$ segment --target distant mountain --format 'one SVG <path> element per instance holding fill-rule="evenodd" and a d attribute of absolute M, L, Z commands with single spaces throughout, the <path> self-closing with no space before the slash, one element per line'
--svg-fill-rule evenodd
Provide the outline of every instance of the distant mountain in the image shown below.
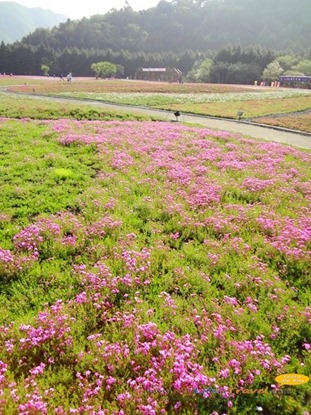
<path fill-rule="evenodd" d="M 62 22 L 65 22 L 68 18 L 63 15 L 54 13 L 54 12 L 40 8 L 28 8 L 14 2 L 8 2 L 0 2 L 0 42 L 11 43 L 21 39 L 38 28 L 50 28 L 57 25 Z"/>

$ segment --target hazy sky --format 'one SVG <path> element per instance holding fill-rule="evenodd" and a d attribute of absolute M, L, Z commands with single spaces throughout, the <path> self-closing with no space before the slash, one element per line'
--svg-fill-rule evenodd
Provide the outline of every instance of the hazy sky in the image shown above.
<path fill-rule="evenodd" d="M 51 10 L 56 13 L 63 14 L 72 19 L 78 19 L 84 17 L 82 16 L 88 17 L 95 14 L 104 14 L 113 8 L 119 9 L 123 7 L 124 3 L 124 0 L 77 0 L 74 2 L 70 0 L 12 0 L 17 3 L 26 7 L 38 7 Z M 135 11 L 146 9 L 156 6 L 160 0 L 128 0 L 128 2 Z"/>

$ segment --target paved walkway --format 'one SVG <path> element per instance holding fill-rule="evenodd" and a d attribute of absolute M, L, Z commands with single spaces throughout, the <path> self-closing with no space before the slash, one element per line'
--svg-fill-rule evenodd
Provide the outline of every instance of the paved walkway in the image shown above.
<path fill-rule="evenodd" d="M 270 141 L 289 144 L 300 148 L 311 149 L 311 134 L 299 133 L 274 127 L 271 128 L 242 121 L 227 120 L 208 117 L 184 114 L 177 118 L 182 122 L 201 124 L 209 128 L 234 132 L 253 137 L 254 138 L 264 139 Z M 146 114 L 158 116 L 160 115 L 165 116 L 169 120 L 177 120 L 173 113 L 140 108 L 139 111 Z M 137 110 L 135 107 L 133 110 Z"/>
<path fill-rule="evenodd" d="M 256 125 L 249 122 L 216 118 L 186 114 L 181 113 L 181 114 L 178 118 L 178 122 L 183 122 L 202 125 L 209 128 L 234 132 L 255 138 L 287 144 L 306 149 L 311 149 L 311 134 L 298 133 L 291 130 L 282 129 L 275 127 L 271 127 Z M 156 117 L 160 117 L 168 121 L 176 121 L 173 110 L 172 112 L 148 108 L 124 105 L 106 103 L 101 101 L 86 100 L 62 97 L 42 96 L 36 95 L 36 99 L 49 100 L 61 102 L 70 102 L 74 104 L 80 104 L 89 105 L 112 109 L 113 110 L 127 110 L 136 113 L 144 114 Z"/>

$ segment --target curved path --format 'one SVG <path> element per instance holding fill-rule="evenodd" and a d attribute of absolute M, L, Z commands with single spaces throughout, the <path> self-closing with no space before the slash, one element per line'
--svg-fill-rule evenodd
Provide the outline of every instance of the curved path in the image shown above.
<path fill-rule="evenodd" d="M 209 128 L 238 133 L 255 138 L 287 144 L 306 149 L 311 149 L 311 134 L 284 129 L 276 127 L 264 126 L 241 120 L 241 121 L 236 120 L 222 119 L 197 115 L 180 113 L 182 114 L 178 118 L 178 122 L 183 122 L 202 125 Z M 69 102 L 80 105 L 89 105 L 96 106 L 113 110 L 129 110 L 134 113 L 146 114 L 151 116 L 164 118 L 168 121 L 176 121 L 173 110 L 172 112 L 142 107 L 108 103 L 101 101 L 88 100 L 63 97 L 45 96 L 36 95 L 35 99 L 50 100 L 61 102 Z M 30 96 L 25 94 L 28 98 Z"/>
<path fill-rule="evenodd" d="M 182 114 L 178 119 L 182 122 L 199 124 L 209 128 L 238 133 L 256 138 L 282 143 L 290 144 L 300 148 L 311 149 L 311 134 L 273 127 L 264 126 L 245 121 L 240 121 L 216 118 L 204 116 L 188 114 Z M 170 120 L 176 120 L 173 112 L 164 111 L 141 108 L 139 108 L 139 112 L 144 112 L 145 114 L 157 116 L 165 116 Z M 130 107 L 133 111 L 138 109 L 137 107 Z"/>

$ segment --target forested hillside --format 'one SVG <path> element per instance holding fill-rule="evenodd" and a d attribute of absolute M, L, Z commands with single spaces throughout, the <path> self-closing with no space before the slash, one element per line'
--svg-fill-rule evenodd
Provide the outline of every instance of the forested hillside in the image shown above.
<path fill-rule="evenodd" d="M 39 27 L 50 28 L 59 24 L 67 19 L 65 15 L 55 14 L 54 12 L 40 8 L 28 8 L 14 2 L 0 2 L 0 41 L 4 41 L 6 43 L 10 43 L 22 39 L 22 37 L 34 31 Z"/>
<path fill-rule="evenodd" d="M 67 47 L 88 48 L 109 48 L 118 50 L 123 49 L 131 51 L 158 52 L 171 51 L 178 52 L 188 49 L 205 51 L 209 49 L 218 49 L 229 44 L 238 44 L 242 46 L 255 45 L 279 50 L 284 49 L 301 52 L 310 47 L 311 31 L 311 9 L 310 0 L 238 0 L 176 0 L 170 1 L 161 0 L 156 7 L 144 11 L 136 12 L 126 4 L 123 9 L 109 12 L 104 15 L 98 15 L 77 21 L 68 21 L 50 31 L 37 31 L 26 38 L 25 42 L 35 45 L 42 44 L 59 50 Z"/>

